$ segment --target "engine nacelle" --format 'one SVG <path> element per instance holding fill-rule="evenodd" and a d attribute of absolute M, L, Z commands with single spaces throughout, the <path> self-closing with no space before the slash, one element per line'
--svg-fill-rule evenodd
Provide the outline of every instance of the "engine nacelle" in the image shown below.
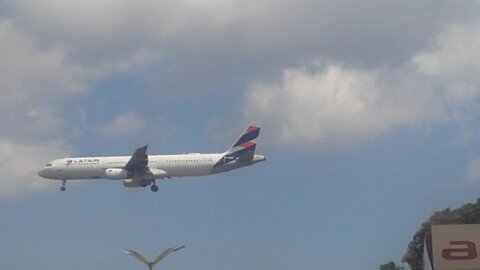
<path fill-rule="evenodd" d="M 118 180 L 128 178 L 132 177 L 129 174 L 128 170 L 120 168 L 109 168 L 105 170 L 106 178 L 107 179 L 114 180 Z"/>
<path fill-rule="evenodd" d="M 144 187 L 150 185 L 152 182 L 152 180 L 144 179 L 137 180 L 129 179 L 124 179 L 123 181 L 123 185 L 126 187 Z"/>
<path fill-rule="evenodd" d="M 151 173 L 152 171 L 153 178 L 163 178 L 167 177 L 167 172 L 163 170 L 159 169 L 150 169 Z"/>

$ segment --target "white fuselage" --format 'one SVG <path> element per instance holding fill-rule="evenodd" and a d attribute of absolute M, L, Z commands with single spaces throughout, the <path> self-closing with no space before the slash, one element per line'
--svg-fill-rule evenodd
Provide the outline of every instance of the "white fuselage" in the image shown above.
<path fill-rule="evenodd" d="M 159 171 L 163 173 L 156 178 L 182 177 L 193 176 L 202 176 L 226 171 L 250 165 L 266 159 L 260 155 L 255 155 L 253 160 L 249 162 L 231 162 L 225 166 L 214 168 L 214 165 L 222 158 L 223 154 L 195 154 L 165 155 L 148 155 L 148 167 L 153 171 Z M 83 179 L 110 179 L 105 172 L 109 169 L 124 168 L 131 156 L 112 156 L 110 157 L 91 157 L 69 158 L 57 159 L 47 164 L 39 173 L 39 176 L 50 179 L 66 180 Z"/>
<path fill-rule="evenodd" d="M 155 182 L 158 179 L 193 176 L 201 176 L 224 172 L 254 164 L 265 160 L 264 156 L 255 154 L 257 144 L 255 140 L 260 132 L 260 125 L 254 122 L 249 125 L 231 147 L 223 153 L 209 154 L 194 153 L 177 155 L 147 155 L 148 144 L 139 148 L 130 156 L 89 157 L 66 158 L 54 160 L 48 163 L 37 174 L 43 178 L 61 180 L 62 184 L 60 190 L 65 192 L 65 184 L 67 180 L 84 179 L 98 179 L 123 180 L 124 187 L 144 187 L 150 185 L 153 192 L 158 192 L 158 187 Z"/>

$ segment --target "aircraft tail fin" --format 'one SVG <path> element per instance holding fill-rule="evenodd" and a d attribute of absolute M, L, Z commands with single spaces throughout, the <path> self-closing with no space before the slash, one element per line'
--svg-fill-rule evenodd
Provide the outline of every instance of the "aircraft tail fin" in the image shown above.
<path fill-rule="evenodd" d="M 250 124 L 240 136 L 234 144 L 225 152 L 223 157 L 216 163 L 214 167 L 217 167 L 232 161 L 237 160 L 247 162 L 252 160 L 254 156 L 256 145 L 255 139 L 259 136 L 260 130 L 260 125 L 254 122 Z"/>

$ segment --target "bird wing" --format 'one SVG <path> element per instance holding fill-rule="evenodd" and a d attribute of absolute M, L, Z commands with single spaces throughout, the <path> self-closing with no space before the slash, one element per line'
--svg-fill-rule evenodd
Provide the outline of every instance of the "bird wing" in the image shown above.
<path fill-rule="evenodd" d="M 148 265 L 149 264 L 151 263 L 145 259 L 147 258 L 144 257 L 144 256 L 137 252 L 133 250 L 119 250 L 125 253 L 126 254 L 131 255 L 135 257 L 142 262 Z"/>
<path fill-rule="evenodd" d="M 173 252 L 177 251 L 185 247 L 186 246 L 180 246 L 182 247 L 174 248 L 176 247 L 169 248 L 165 250 L 161 253 L 159 255 L 152 263 L 154 265 L 159 262 L 163 259 L 169 254 Z"/>

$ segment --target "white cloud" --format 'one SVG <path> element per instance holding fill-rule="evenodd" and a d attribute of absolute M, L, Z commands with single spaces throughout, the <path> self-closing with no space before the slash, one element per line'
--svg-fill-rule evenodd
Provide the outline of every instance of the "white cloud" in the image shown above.
<path fill-rule="evenodd" d="M 55 99 L 58 92 L 73 93 L 83 90 L 84 86 L 83 81 L 86 71 L 68 61 L 66 56 L 68 51 L 63 47 L 42 47 L 36 39 L 29 35 L 20 31 L 13 21 L 10 20 L 0 19 L 0 51 L 2 62 L 0 63 L 1 87 L 9 91 L 4 94 L 11 94 L 6 97 L 11 97 L 13 93 L 19 98 L 26 97 L 22 93 L 33 88 L 41 89 L 46 93 L 53 94 L 48 98 Z M 12 85 L 18 86 L 12 90 Z"/>
<path fill-rule="evenodd" d="M 257 83 L 250 88 L 247 99 L 248 105 L 246 111 L 249 118 L 259 118 L 276 130 L 282 143 L 342 143 L 360 140 L 380 135 L 400 126 L 408 126 L 436 116 L 435 107 L 429 105 L 432 92 L 403 89 L 401 85 L 394 85 L 387 77 L 391 75 L 382 70 L 365 71 L 336 64 L 324 64 L 316 61 L 310 69 L 304 67 L 288 69 L 283 74 L 282 81 L 270 84 L 262 83 Z"/>
<path fill-rule="evenodd" d="M 159 91 L 178 91 L 182 89 L 217 91 L 248 85 L 254 77 L 257 81 L 249 90 L 249 111 L 258 115 L 280 132 L 280 141 L 303 142 L 356 141 L 381 135 L 397 128 L 443 119 L 451 112 L 453 95 L 459 103 L 455 108 L 476 97 L 476 80 L 471 71 L 467 88 L 454 70 L 472 71 L 477 61 L 468 66 L 466 62 L 477 57 L 473 51 L 478 45 L 467 33 L 477 31 L 475 25 L 459 25 L 444 33 L 431 49 L 406 60 L 404 55 L 410 55 L 420 47 L 441 24 L 436 19 L 440 13 L 446 21 L 452 17 L 449 1 L 433 1 L 423 4 L 429 8 L 411 8 L 411 3 L 372 1 L 353 3 L 343 0 L 334 2 L 304 0 L 293 3 L 268 0 L 252 3 L 212 0 L 164 1 L 148 0 L 140 4 L 124 0 L 93 1 L 27 0 L 6 0 L 2 5 L 5 9 L 0 20 L 0 112 L 2 119 L 0 142 L 6 153 L 15 146 L 21 149 L 19 167 L 32 164 L 27 173 L 12 176 L 19 178 L 19 183 L 27 183 L 38 164 L 56 155 L 67 154 L 62 144 L 48 144 L 52 149 L 42 148 L 45 142 L 54 141 L 76 127 L 71 114 L 80 111 L 71 104 L 85 93 L 90 82 L 117 72 L 137 71 L 161 62 L 161 80 L 152 80 Z M 99 132 L 105 136 L 128 136 L 145 126 L 145 121 L 133 112 L 115 118 Z M 439 64 L 465 45 L 470 53 L 447 60 L 458 64 L 448 69 Z M 282 80 L 267 83 L 278 71 L 283 71 Z M 312 65 L 297 65 L 319 56 L 327 61 L 312 60 Z M 398 17 L 398 9 L 408 4 L 408 11 Z M 11 155 L 0 153 L 0 159 L 10 159 Z M 27 146 L 41 154 L 34 155 L 27 150 Z M 386 64 L 400 68 L 382 68 Z M 433 2 L 437 8 L 433 9 L 427 4 Z"/>
<path fill-rule="evenodd" d="M 67 154 L 69 147 L 57 141 L 59 134 L 64 135 L 69 126 L 63 113 L 71 100 L 85 92 L 89 72 L 67 60 L 67 50 L 62 47 L 43 46 L 31 36 L 19 30 L 13 21 L 0 18 L 0 60 L 0 113 L 2 117 L 2 127 L 0 131 L 0 168 L 3 173 L 1 181 L 0 199 L 12 197 L 25 192 L 43 190 L 50 182 L 39 178 L 36 173 L 47 161 Z"/>
<path fill-rule="evenodd" d="M 134 4 L 130 1 L 123 0 L 94 2 L 90 1 L 68 1 L 48 0 L 42 3 L 27 1 L 7 1 L 7 6 L 21 27 L 47 44 L 60 44 L 68 48 L 70 59 L 102 75 L 114 72 L 120 72 L 133 68 L 144 67 L 160 59 L 163 49 L 180 40 L 184 40 L 189 38 L 192 24 L 203 25 L 199 29 L 211 28 L 212 20 L 221 21 L 216 14 L 223 14 L 223 4 L 212 1 L 205 1 L 201 3 L 197 1 L 146 1 L 141 4 Z M 209 14 L 202 15 L 203 10 Z"/>
<path fill-rule="evenodd" d="M 370 66 L 380 63 L 396 64 L 404 60 L 405 56 L 418 49 L 441 24 L 439 21 L 454 18 L 457 10 L 468 9 L 450 3 L 451 1 L 433 0 L 411 3 L 403 1 L 358 1 L 354 3 L 346 0 L 330 1 L 301 0 L 296 2 L 267 0 L 252 2 L 233 0 L 188 0 L 184 1 L 162 0 L 148 0 L 137 3 L 125 0 L 91 1 L 82 0 L 78 1 L 45 0 L 41 2 L 28 0 L 5 0 L 6 12 L 21 28 L 46 44 L 61 45 L 68 49 L 68 58 L 95 73 L 105 75 L 160 63 L 167 71 L 160 72 L 155 91 L 167 92 L 194 91 L 243 87 L 253 79 L 268 77 L 282 69 L 314 56 L 338 59 L 342 62 L 355 62 Z M 398 16 L 398 10 L 402 10 L 402 16 Z"/>
<path fill-rule="evenodd" d="M 47 190 L 52 187 L 53 181 L 40 178 L 37 174 L 38 170 L 44 166 L 46 162 L 66 155 L 69 149 L 59 142 L 52 142 L 32 144 L 28 144 L 2 139 L 0 139 L 0 169 L 2 172 L 2 176 L 0 179 L 0 183 L 2 187 L 0 190 L 0 199 L 11 198 L 27 192 Z"/>
<path fill-rule="evenodd" d="M 146 122 L 138 115 L 134 113 L 126 113 L 128 114 L 119 115 L 110 122 L 100 129 L 100 134 L 107 137 L 119 137 L 132 135 L 137 133 L 145 129 Z"/>
<path fill-rule="evenodd" d="M 480 20 L 475 20 L 465 24 L 454 24 L 436 38 L 431 50 L 422 52 L 416 55 L 412 61 L 417 67 L 420 73 L 437 82 L 437 86 L 445 89 L 447 98 L 451 101 L 455 101 L 461 103 L 471 101 L 477 97 L 480 90 L 479 85 L 480 80 L 478 76 L 480 72 Z"/>
<path fill-rule="evenodd" d="M 154 61 L 158 55 L 156 51 L 151 52 L 144 48 L 132 51 L 130 55 L 125 55 L 89 68 L 82 59 L 76 59 L 78 48 L 66 42 L 53 41 L 43 37 L 37 32 L 28 31 L 18 20 L 0 17 L 0 69 L 0 113 L 2 117 L 2 126 L 0 132 L 0 156 L 5 172 L 2 184 L 5 188 L 0 193 L 0 199 L 13 197 L 26 191 L 43 190 L 49 181 L 39 179 L 36 173 L 48 160 L 68 155 L 70 148 L 67 143 L 51 143 L 59 140 L 66 141 L 78 131 L 77 123 L 81 121 L 81 109 L 76 106 L 75 101 L 87 94 L 89 84 L 105 75 L 134 68 L 138 69 Z M 108 136 L 124 135 L 129 133 L 128 127 L 139 128 L 145 123 L 135 114 L 127 114 L 116 119 L 108 126 L 109 130 L 102 133 Z"/>
<path fill-rule="evenodd" d="M 250 118 L 258 118 L 269 124 L 279 135 L 279 141 L 283 143 L 296 143 L 305 144 L 320 143 L 353 142 L 379 136 L 395 129 L 409 127 L 425 123 L 437 123 L 443 121 L 465 121 L 469 119 L 469 107 L 479 97 L 480 81 L 478 74 L 480 70 L 480 21 L 473 21 L 463 25 L 456 24 L 438 36 L 431 49 L 416 54 L 402 66 L 394 69 L 383 67 L 372 69 L 362 69 L 332 61 L 313 60 L 311 65 L 291 68 L 285 70 L 281 79 L 270 83 L 258 82 L 252 85 L 247 94 L 245 114 Z"/>
<path fill-rule="evenodd" d="M 86 79 L 88 72 L 67 61 L 65 49 L 60 47 L 50 47 L 44 48 L 28 35 L 18 30 L 13 22 L 0 19 L 0 57 L 1 61 L 0 66 L 0 113 L 2 117 L 2 129 L 0 133 L 0 137 L 31 138 L 33 134 L 36 138 L 47 137 L 57 133 L 62 126 L 63 122 L 59 102 L 66 98 L 76 96 L 85 91 Z"/>

